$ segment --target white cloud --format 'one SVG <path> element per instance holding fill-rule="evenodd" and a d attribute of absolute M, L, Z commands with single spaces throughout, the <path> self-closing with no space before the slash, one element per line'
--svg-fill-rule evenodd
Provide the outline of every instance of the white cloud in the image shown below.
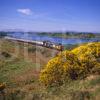
<path fill-rule="evenodd" d="M 25 15 L 32 15 L 32 11 L 31 10 L 27 8 L 28 9 L 17 9 L 17 12 L 21 13 Z"/>

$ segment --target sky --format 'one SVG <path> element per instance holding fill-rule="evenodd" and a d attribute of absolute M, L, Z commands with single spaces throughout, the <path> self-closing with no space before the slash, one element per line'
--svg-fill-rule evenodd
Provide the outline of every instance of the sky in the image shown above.
<path fill-rule="evenodd" d="M 18 30 L 31 31 L 75 31 L 94 32 L 100 32 L 100 0 L 0 0 L 0 30 L 14 29 Z"/>

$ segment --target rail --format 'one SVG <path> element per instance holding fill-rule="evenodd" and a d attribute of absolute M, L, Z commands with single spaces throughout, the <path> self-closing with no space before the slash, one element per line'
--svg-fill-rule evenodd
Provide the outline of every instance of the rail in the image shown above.
<path fill-rule="evenodd" d="M 52 43 L 53 44 L 45 43 L 44 45 L 44 41 L 36 41 L 30 40 L 20 39 L 9 37 L 5 37 L 5 39 L 15 41 L 27 43 L 34 45 L 40 46 L 48 48 L 53 49 L 60 51 L 64 50 L 63 49 L 62 47 L 64 46 L 60 45 Z M 45 46 L 45 44 L 46 44 L 46 45 Z M 52 46 L 51 47 L 51 45 L 52 45 Z"/>

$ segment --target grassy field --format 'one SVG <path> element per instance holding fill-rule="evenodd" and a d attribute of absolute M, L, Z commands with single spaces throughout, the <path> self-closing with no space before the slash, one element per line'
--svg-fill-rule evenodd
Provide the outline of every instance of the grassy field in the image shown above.
<path fill-rule="evenodd" d="M 2 39 L 0 41 L 1 46 L 0 49 L 0 83 L 4 82 L 5 83 L 6 83 L 5 93 L 4 94 L 0 93 L 0 100 L 99 100 L 100 94 L 100 76 L 98 75 L 91 75 L 86 78 L 87 79 L 73 81 L 69 80 L 70 81 L 66 82 L 61 86 L 49 87 L 47 88 L 40 83 L 38 79 L 39 79 L 39 77 L 40 71 L 47 62 L 56 55 L 57 55 L 58 51 L 53 50 L 53 51 L 47 48 L 40 47 L 36 47 L 31 45 L 21 43 L 17 43 L 15 42 Z M 17 45 L 18 45 L 18 49 L 20 51 L 16 54 L 15 50 Z M 25 48 L 27 48 L 28 52 L 28 56 L 25 56 Z"/>
<path fill-rule="evenodd" d="M 14 96 L 16 93 L 16 91 L 20 91 L 21 90 L 25 92 L 29 92 L 30 90 L 37 86 L 38 86 L 39 82 L 36 81 L 38 81 L 39 73 L 42 68 L 48 61 L 49 60 L 58 52 L 56 50 L 52 50 L 47 48 L 33 46 L 33 45 L 26 44 L 12 41 L 1 39 L 0 42 L 0 83 L 6 83 L 7 87 L 6 86 L 7 95 L 6 93 L 7 100 L 10 98 L 12 100 L 13 97 L 9 94 L 15 93 Z M 2 96 L 0 96 L 1 100 L 3 99 Z M 15 95 L 14 99 L 18 98 Z M 20 99 L 22 100 L 22 96 Z M 26 51 L 27 49 L 27 53 Z M 29 93 L 25 93 L 27 94 Z"/>

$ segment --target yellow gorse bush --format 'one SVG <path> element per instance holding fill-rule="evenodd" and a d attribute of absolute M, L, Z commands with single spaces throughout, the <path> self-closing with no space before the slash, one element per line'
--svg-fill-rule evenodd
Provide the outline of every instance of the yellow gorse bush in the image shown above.
<path fill-rule="evenodd" d="M 74 80 L 78 78 L 83 77 L 90 73 L 96 73 L 96 72 L 100 73 L 100 42 L 91 43 L 85 44 L 74 49 L 75 50 L 69 51 L 64 51 L 58 55 L 58 56 L 50 60 L 43 70 L 41 72 L 40 77 L 40 81 L 44 84 L 48 86 L 49 85 L 57 84 L 61 84 L 62 83 L 68 79 L 70 79 Z"/>
<path fill-rule="evenodd" d="M 98 72 L 100 67 L 99 64 L 100 66 L 100 42 L 96 42 L 98 43 L 95 42 L 93 43 L 89 43 L 85 45 L 79 47 L 71 51 L 72 52 L 77 55 L 78 58 L 81 64 L 85 69 L 84 68 L 85 72 L 89 73 L 88 72 L 92 73 L 91 72 L 93 71 L 92 68 L 95 69 L 93 68 L 98 68 Z M 94 67 L 97 66 L 99 67 Z"/>
<path fill-rule="evenodd" d="M 58 58 L 60 57 L 57 57 L 53 58 L 53 59 L 49 61 L 45 69 L 41 71 L 40 79 L 42 83 L 44 83 L 46 85 L 58 82 L 61 80 L 63 73 L 62 63 L 60 62 L 62 62 L 61 59 Z"/>

